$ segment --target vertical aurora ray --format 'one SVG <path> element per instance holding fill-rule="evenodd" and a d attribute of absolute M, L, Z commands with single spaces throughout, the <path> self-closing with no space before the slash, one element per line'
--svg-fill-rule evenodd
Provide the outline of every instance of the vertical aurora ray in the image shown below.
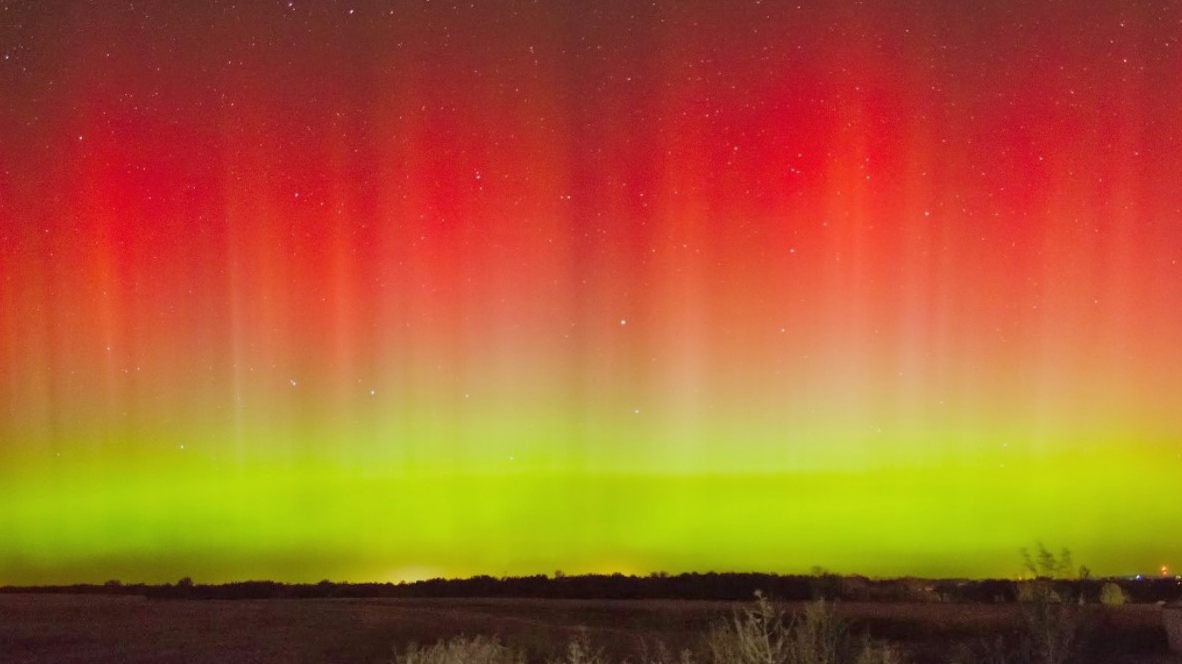
<path fill-rule="evenodd" d="M 0 22 L 0 583 L 246 578 L 383 580 L 430 574 L 829 568 L 873 574 L 1011 574 L 1017 548 L 1039 539 L 1069 546 L 1099 574 L 1177 567 L 1182 508 L 1166 494 L 1181 472 L 1182 212 L 1175 189 L 1182 174 L 1182 57 L 1174 36 L 1182 14 L 1168 5 L 1092 3 L 1089 11 L 1013 1 L 967 11 L 958 3 L 612 3 L 460 6 L 363 0 L 203 7 L 5 6 Z"/>

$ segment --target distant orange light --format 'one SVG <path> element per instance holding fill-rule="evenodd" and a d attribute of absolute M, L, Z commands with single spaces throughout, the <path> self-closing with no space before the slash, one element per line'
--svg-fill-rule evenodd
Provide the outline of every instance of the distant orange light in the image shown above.
<path fill-rule="evenodd" d="M 1161 572 L 1162 576 L 1168 576 L 1169 572 L 1168 566 L 1162 564 L 1161 568 Z"/>

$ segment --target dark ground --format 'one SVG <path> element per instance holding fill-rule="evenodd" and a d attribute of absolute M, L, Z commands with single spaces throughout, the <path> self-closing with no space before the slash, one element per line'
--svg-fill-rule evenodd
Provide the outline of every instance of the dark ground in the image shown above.
<path fill-rule="evenodd" d="M 22 595 L 0 595 L 0 663 L 123 663 L 170 662 L 235 664 L 261 662 L 390 662 L 394 651 L 411 642 L 427 643 L 456 634 L 499 634 L 504 642 L 525 649 L 534 663 L 560 654 L 569 638 L 585 629 L 591 644 L 602 647 L 613 659 L 636 658 L 646 643 L 651 649 L 659 639 L 673 650 L 697 646 L 708 627 L 731 612 L 734 603 L 667 600 L 398 599 L 348 599 L 159 601 L 130 596 Z M 914 661 L 946 661 L 953 645 L 1005 631 L 1018 623 L 1015 605 L 841 602 L 836 610 L 852 624 L 853 631 L 900 644 Z M 1182 664 L 1182 658 L 1167 653 L 1159 606 L 1132 605 L 1113 609 L 1094 608 L 1086 630 L 1091 639 L 1090 661 L 1109 664 Z"/>

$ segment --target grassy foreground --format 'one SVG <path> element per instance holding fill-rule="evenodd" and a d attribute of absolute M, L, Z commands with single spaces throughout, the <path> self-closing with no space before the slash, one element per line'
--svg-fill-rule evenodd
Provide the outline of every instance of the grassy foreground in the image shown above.
<path fill-rule="evenodd" d="M 708 637 L 716 627 L 734 624 L 753 604 L 709 601 L 657 600 L 431 599 L 351 599 L 154 601 L 138 596 L 0 595 L 0 661 L 46 664 L 184 662 L 192 664 L 237 664 L 271 662 L 388 664 L 406 655 L 412 642 L 422 651 L 459 637 L 497 642 L 534 664 L 569 661 L 571 641 L 578 641 L 605 664 L 681 664 L 681 651 L 690 650 L 694 664 L 711 664 L 713 656 Z M 857 656 L 865 639 L 914 664 L 1002 664 L 991 656 L 1010 654 L 993 646 L 1000 641 L 1014 645 L 1025 624 L 1021 606 L 1010 604 L 843 602 L 828 603 L 825 608 L 844 624 Z M 1150 603 L 1110 607 L 1088 606 L 1077 661 L 1110 664 L 1176 664 L 1180 661 L 1167 655 L 1160 608 Z M 779 605 L 787 620 L 805 610 L 807 602 Z M 979 659 L 958 657 L 963 651 Z"/>
<path fill-rule="evenodd" d="M 641 641 L 639 650 L 616 661 L 591 643 L 585 630 L 571 637 L 562 654 L 546 658 L 546 664 L 905 664 L 910 661 L 943 662 L 950 664 L 1068 664 L 1119 659 L 1122 655 L 1094 642 L 1101 614 L 1057 597 L 1049 583 L 1035 588 L 1009 622 L 990 625 L 982 622 L 975 638 L 947 639 L 937 647 L 922 648 L 918 640 L 872 638 L 868 629 L 858 630 L 823 600 L 797 606 L 793 612 L 758 593 L 753 604 L 734 608 L 732 614 L 711 624 L 692 645 L 673 652 L 663 641 Z M 394 658 L 395 664 L 528 664 L 526 651 L 503 644 L 497 636 L 459 636 L 423 648 L 413 643 Z"/>

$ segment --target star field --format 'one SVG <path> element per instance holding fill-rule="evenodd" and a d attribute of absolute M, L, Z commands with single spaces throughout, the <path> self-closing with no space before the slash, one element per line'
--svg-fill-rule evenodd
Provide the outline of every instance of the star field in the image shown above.
<path fill-rule="evenodd" d="M 154 3 L 71 2 L 0 2 L 0 533 L 0 584 L 123 580 L 397 580 L 408 576 L 603 571 L 807 570 L 813 566 L 870 574 L 1010 575 L 1021 568 L 1015 551 L 1038 540 L 1069 547 L 1099 575 L 1182 566 L 1175 537 L 1182 510 L 1165 489 L 1182 473 L 1182 264 L 1182 86 L 1182 8 L 1168 2 L 712 2 L 452 2 L 404 0 Z"/>

